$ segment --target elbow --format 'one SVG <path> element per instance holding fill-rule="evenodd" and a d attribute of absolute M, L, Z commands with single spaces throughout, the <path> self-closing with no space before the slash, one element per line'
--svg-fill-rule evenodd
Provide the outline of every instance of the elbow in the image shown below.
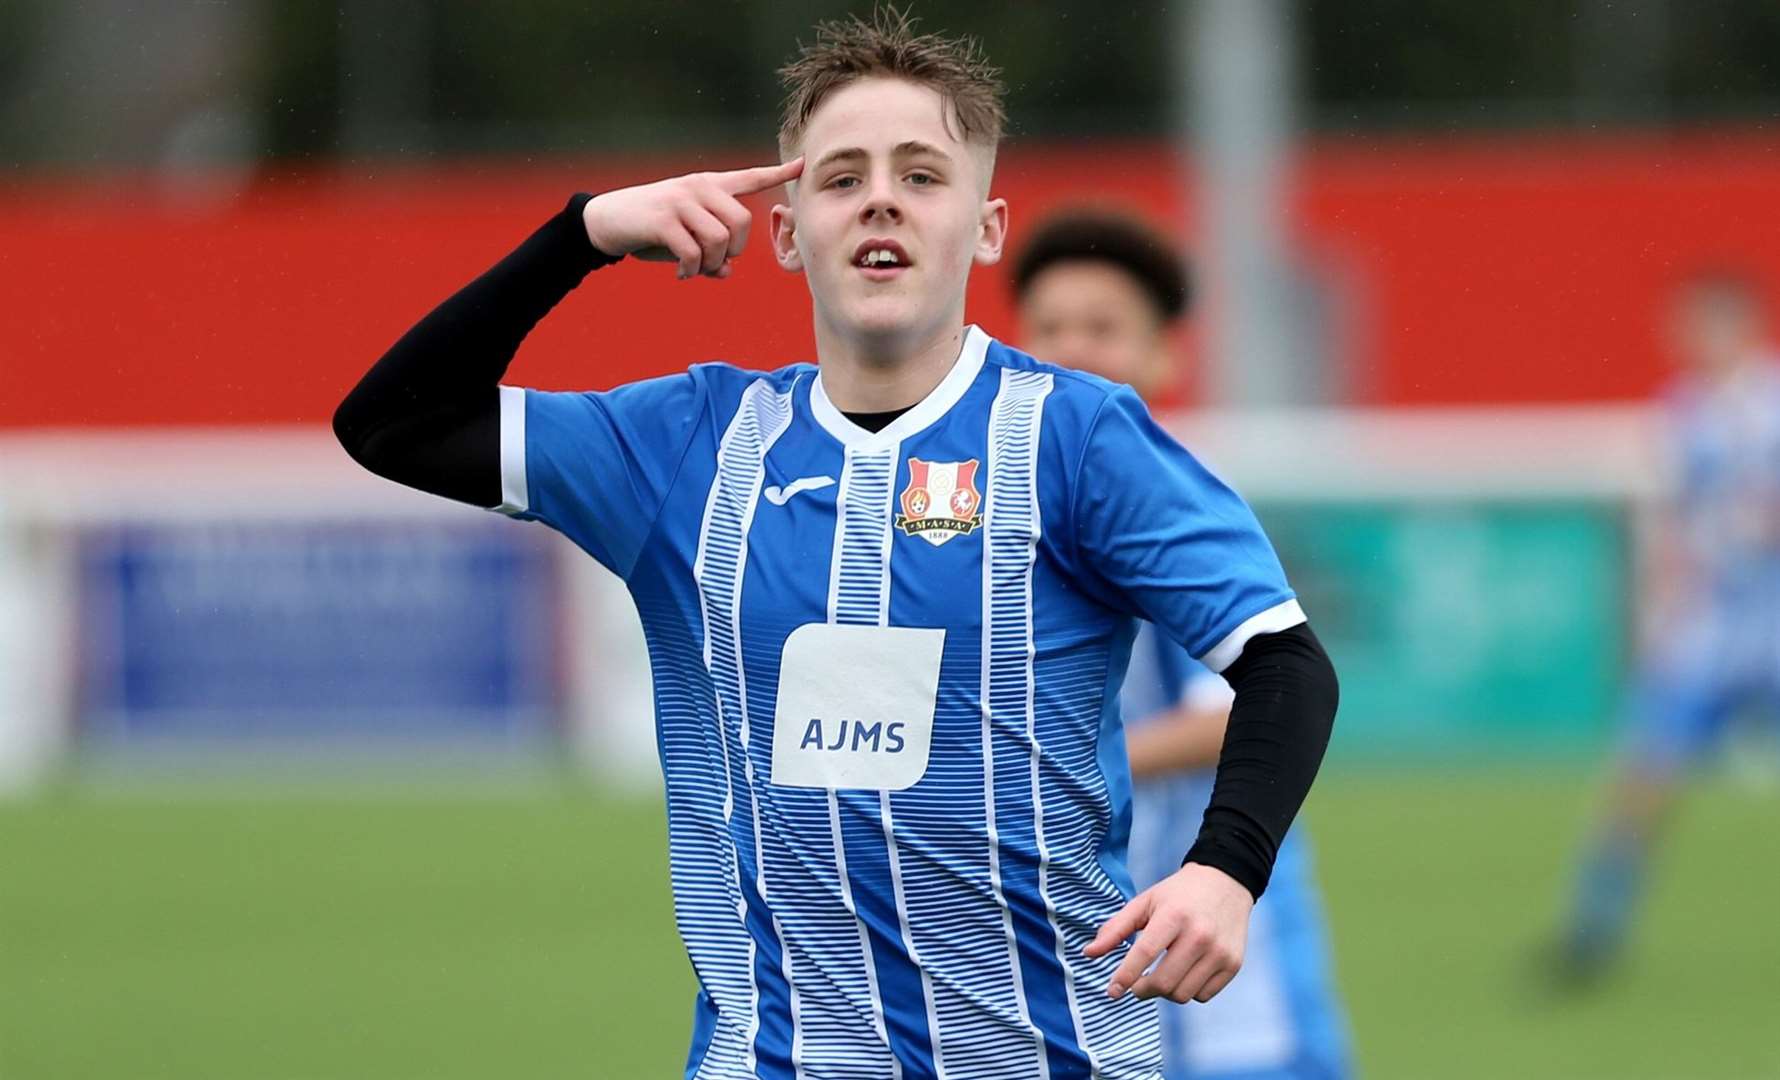
<path fill-rule="evenodd" d="M 1303 672 L 1309 691 L 1307 696 L 1321 705 L 1320 711 L 1325 715 L 1325 725 L 1331 728 L 1339 706 L 1340 686 L 1338 673 L 1324 646 L 1307 624 L 1301 626 L 1304 661 Z"/>
<path fill-rule="evenodd" d="M 347 396 L 334 411 L 331 422 L 333 434 L 343 450 L 355 463 L 377 475 L 386 475 L 375 452 L 375 425 L 368 422 L 360 402 L 356 399 L 356 391 Z"/>
<path fill-rule="evenodd" d="M 1298 703 L 1298 715 L 1303 722 L 1321 728 L 1325 733 L 1331 730 L 1339 703 L 1339 679 L 1335 668 L 1323 645 L 1306 622 L 1288 630 L 1259 636 L 1252 640 L 1226 672 L 1226 677 L 1240 697 L 1244 692 L 1286 698 Z"/>
<path fill-rule="evenodd" d="M 1313 646 L 1309 668 L 1332 699 L 1339 697 L 1339 678 L 1335 667 L 1322 643 L 1306 625 L 1304 628 L 1306 637 Z"/>
<path fill-rule="evenodd" d="M 350 417 L 350 398 L 342 401 L 332 414 L 331 425 L 334 436 L 348 455 L 356 457 L 354 451 L 356 444 L 355 432 Z"/>
<path fill-rule="evenodd" d="M 346 454 L 359 464 L 368 466 L 364 458 L 365 441 L 362 436 L 362 430 L 353 417 L 352 399 L 349 395 L 335 410 L 332 417 L 332 432 Z"/>
<path fill-rule="evenodd" d="M 1338 675 L 1332 663 L 1325 654 L 1323 660 L 1323 668 L 1320 679 L 1322 684 L 1321 695 L 1326 704 L 1325 731 L 1332 734 L 1335 721 L 1339 711 L 1340 697 L 1340 684 Z"/>

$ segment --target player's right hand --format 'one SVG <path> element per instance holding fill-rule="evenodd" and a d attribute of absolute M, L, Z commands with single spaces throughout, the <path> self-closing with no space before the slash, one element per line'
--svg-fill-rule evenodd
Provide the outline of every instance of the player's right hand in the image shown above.
<path fill-rule="evenodd" d="M 695 173 L 601 194 L 584 204 L 582 217 L 590 242 L 599 250 L 613 256 L 634 255 L 642 259 L 678 262 L 678 278 L 685 279 L 700 274 L 721 279 L 730 275 L 729 261 L 739 255 L 746 244 L 753 216 L 739 198 L 774 188 L 797 178 L 804 164 L 801 156 L 781 164 L 729 171 Z"/>

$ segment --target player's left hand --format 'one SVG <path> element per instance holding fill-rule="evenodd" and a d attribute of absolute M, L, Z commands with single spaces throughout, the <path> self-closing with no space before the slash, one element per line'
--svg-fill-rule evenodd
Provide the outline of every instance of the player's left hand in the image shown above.
<path fill-rule="evenodd" d="M 1209 1001 L 1227 985 L 1241 968 L 1254 900 L 1248 889 L 1220 870 L 1189 862 L 1178 871 L 1139 894 L 1102 927 L 1084 953 L 1091 958 L 1106 955 L 1134 933 L 1139 935 L 1109 983 L 1108 995 L 1116 1000 L 1129 990 L 1140 998 L 1165 997 L 1178 1003 Z"/>

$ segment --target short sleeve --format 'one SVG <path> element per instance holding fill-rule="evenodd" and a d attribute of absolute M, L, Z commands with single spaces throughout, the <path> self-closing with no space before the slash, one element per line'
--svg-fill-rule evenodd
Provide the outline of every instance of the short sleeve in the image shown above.
<path fill-rule="evenodd" d="M 632 383 L 604 392 L 551 392 L 500 387 L 502 504 L 495 509 L 523 519 L 541 521 L 563 533 L 623 579 L 628 577 L 665 501 L 697 427 L 703 404 L 702 382 L 689 373 Z"/>
<path fill-rule="evenodd" d="M 1095 577 L 1134 614 L 1150 620 L 1213 671 L 1220 672 L 1236 659 L 1250 637 L 1291 628 L 1305 619 L 1271 545 L 1245 502 L 1159 426 L 1133 391 L 1119 387 L 1102 406 L 1087 434 L 1075 480 L 1073 497 L 1075 542 L 1084 572 Z"/>

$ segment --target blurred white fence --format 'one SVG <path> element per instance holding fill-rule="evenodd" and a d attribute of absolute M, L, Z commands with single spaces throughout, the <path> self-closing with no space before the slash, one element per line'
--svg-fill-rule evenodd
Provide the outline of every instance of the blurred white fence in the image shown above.
<path fill-rule="evenodd" d="M 133 738 L 97 738 L 137 730 L 106 715 L 91 653 L 107 639 L 93 623 L 93 537 L 119 535 L 118 529 L 170 536 L 206 536 L 205 528 L 226 530 L 235 548 L 267 536 L 327 547 L 331 558 L 352 560 L 353 527 L 388 526 L 364 543 L 399 561 L 407 545 L 389 540 L 409 529 L 418 546 L 430 530 L 480 537 L 481 530 L 530 530 L 548 553 L 552 601 L 537 613 L 538 629 L 556 652 L 549 676 L 524 666 L 536 643 L 516 647 L 521 674 L 498 677 L 550 678 L 549 693 L 530 696 L 526 709 L 545 700 L 553 747 L 564 746 L 597 774 L 635 785 L 656 783 L 649 680 L 639 625 L 620 584 L 558 536 L 397 487 L 354 466 L 323 429 L 14 433 L 0 437 L 0 790 L 26 790 L 91 740 L 129 749 Z M 1581 500 L 1590 506 L 1636 510 L 1666 486 L 1662 431 L 1651 409 L 1636 407 L 1519 410 L 1291 410 L 1264 413 L 1202 413 L 1174 418 L 1185 442 L 1264 511 L 1285 515 L 1294 508 L 1344 505 L 1520 505 Z M 299 711 L 267 722 L 276 752 L 301 752 L 305 731 L 314 728 L 316 743 L 352 743 L 353 718 L 323 696 L 290 707 Z M 234 549 L 227 571 L 201 556 L 182 557 L 177 574 L 216 575 L 210 586 L 261 596 L 259 580 L 227 576 L 259 572 Z M 1376 589 L 1439 588 L 1455 576 L 1387 571 Z M 429 729 L 424 717 L 396 740 L 402 751 L 483 727 Z M 227 637 L 229 624 L 264 630 L 256 621 L 292 618 L 289 609 L 244 612 L 242 624 L 218 623 L 206 632 Z M 1311 518 L 1295 541 L 1301 558 L 1315 562 L 1322 519 Z M 1417 526 L 1416 543 L 1432 544 L 1437 568 L 1453 534 Z M 161 613 L 162 635 L 212 611 Z M 287 588 L 341 587 L 309 569 Z M 1495 587 L 1487 580 L 1452 602 L 1477 606 Z M 486 732 L 532 731 L 484 716 Z M 239 678 L 274 678 L 276 664 L 251 669 Z M 333 710 L 323 719 L 303 719 L 299 707 Z M 188 742 L 215 747 L 215 727 Z M 425 657 L 404 659 L 425 679 Z M 272 558 L 265 573 L 294 573 Z M 476 584 L 445 577 L 451 588 L 474 589 Z M 426 604 L 417 602 L 412 618 L 425 622 Z M 1484 575 L 1493 564 L 1469 556 Z M 111 658 L 127 671 L 131 657 Z M 348 528 L 347 541 L 327 531 Z"/>

